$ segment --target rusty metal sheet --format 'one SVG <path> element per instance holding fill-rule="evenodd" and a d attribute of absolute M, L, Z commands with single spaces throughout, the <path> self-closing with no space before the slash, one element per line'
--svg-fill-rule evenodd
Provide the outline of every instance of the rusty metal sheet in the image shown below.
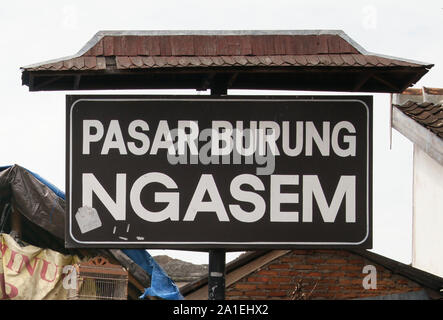
<path fill-rule="evenodd" d="M 176 56 L 189 56 L 194 55 L 194 46 L 193 37 L 191 36 L 172 36 L 170 37 L 171 49 L 171 55 Z"/>
<path fill-rule="evenodd" d="M 241 44 L 238 40 L 238 36 L 219 36 L 216 38 L 217 46 L 217 54 L 218 56 L 239 55 L 241 54 Z"/>
<path fill-rule="evenodd" d="M 318 37 L 314 35 L 308 35 L 302 37 L 302 41 L 304 50 L 306 50 L 305 53 L 307 55 L 311 55 L 309 56 L 316 55 L 317 55 L 319 50 L 318 49 L 318 45 L 317 41 Z"/>
<path fill-rule="evenodd" d="M 389 58 L 373 54 L 361 54 L 353 45 L 337 34 L 256 34 L 252 33 L 239 35 L 225 34 L 153 35 L 149 36 L 130 34 L 106 35 L 101 38 L 81 56 L 74 56 L 69 59 L 45 63 L 25 70 L 28 71 L 98 70 L 106 68 L 106 62 L 100 58 L 117 56 L 124 57 L 136 57 L 132 60 L 120 59 L 119 68 L 147 68 L 168 66 L 179 67 L 189 66 L 196 67 L 221 66 L 331 66 L 350 67 L 371 67 L 422 66 L 411 62 Z M 194 57 L 190 60 L 165 59 L 165 57 Z M 159 59 L 144 59 L 148 57 L 159 57 Z M 89 58 L 96 57 L 96 61 Z"/>
<path fill-rule="evenodd" d="M 197 56 L 212 56 L 216 55 L 217 51 L 217 41 L 215 36 L 206 36 L 200 35 L 202 36 L 194 36 L 193 38 L 194 54 Z"/>
<path fill-rule="evenodd" d="M 108 36 L 103 38 L 103 42 L 104 54 L 106 56 L 110 56 L 114 55 L 114 42 L 113 37 Z"/>
<path fill-rule="evenodd" d="M 114 53 L 115 56 L 122 56 L 126 55 L 125 48 L 125 41 L 124 37 L 113 37 L 113 41 Z"/>
<path fill-rule="evenodd" d="M 251 42 L 252 36 L 244 36 L 240 37 L 240 55 L 251 55 L 252 53 L 252 46 Z"/>
<path fill-rule="evenodd" d="M 139 55 L 144 56 L 154 56 L 159 55 L 161 54 L 160 45 L 160 37 L 156 36 L 150 37 L 140 37 L 142 36 L 138 37 L 138 41 L 137 51 Z"/>
<path fill-rule="evenodd" d="M 137 36 L 124 36 L 126 37 L 122 37 L 124 48 L 125 55 L 130 56 L 137 56 L 138 54 L 138 47 L 139 37 Z"/>
<path fill-rule="evenodd" d="M 303 49 L 301 38 L 301 36 L 287 36 L 289 37 L 285 37 L 285 41 L 286 45 L 285 50 L 287 55 L 301 55 L 306 53 Z"/>
<path fill-rule="evenodd" d="M 169 36 L 164 36 L 166 37 L 159 37 L 160 53 L 161 56 L 168 56 L 172 55 L 172 50 Z"/>
<path fill-rule="evenodd" d="M 345 54 L 345 53 L 350 54 L 357 54 L 359 53 L 357 49 L 356 49 L 346 41 L 344 39 L 340 38 L 339 37 L 339 41 L 338 39 L 340 53 Z"/>
<path fill-rule="evenodd" d="M 251 39 L 251 44 L 252 54 L 256 56 L 259 56 L 264 55 L 265 49 L 266 51 L 265 46 L 266 46 L 265 41 L 263 41 L 262 37 L 256 37 L 252 36 Z"/>
<path fill-rule="evenodd" d="M 341 37 L 329 35 L 327 36 L 325 35 L 327 42 L 328 49 L 328 53 L 333 54 L 339 54 L 341 53 L 340 48 Z"/>
<path fill-rule="evenodd" d="M 328 40 L 329 36 L 325 35 L 319 35 L 317 38 L 317 54 L 327 54 L 329 53 Z"/>
<path fill-rule="evenodd" d="M 290 36 L 282 35 L 276 35 L 278 36 L 274 36 L 274 46 L 275 54 L 278 55 L 285 55 L 290 52 L 287 48 Z"/>
<path fill-rule="evenodd" d="M 92 47 L 89 51 L 84 54 L 84 56 L 102 56 L 104 53 L 104 39 L 101 39 L 101 40 L 97 42 L 97 44 Z"/>

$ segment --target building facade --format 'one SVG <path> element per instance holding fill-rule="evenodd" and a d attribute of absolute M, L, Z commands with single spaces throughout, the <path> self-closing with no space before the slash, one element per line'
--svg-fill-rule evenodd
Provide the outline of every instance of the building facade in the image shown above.
<path fill-rule="evenodd" d="M 443 246 L 442 242 L 443 218 L 443 104 L 443 89 L 424 88 L 422 89 L 409 89 L 401 94 L 394 94 L 392 98 L 392 126 L 414 143 L 413 164 L 413 241 L 412 266 L 443 277 Z"/>

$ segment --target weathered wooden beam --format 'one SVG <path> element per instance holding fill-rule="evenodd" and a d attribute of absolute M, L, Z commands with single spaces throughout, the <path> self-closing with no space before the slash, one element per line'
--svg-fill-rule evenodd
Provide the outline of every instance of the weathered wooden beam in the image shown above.
<path fill-rule="evenodd" d="M 216 74 L 215 72 L 211 72 L 204 78 L 203 79 L 202 84 L 200 89 L 197 90 L 203 91 L 208 90 Z"/>
<path fill-rule="evenodd" d="M 353 91 L 360 91 L 360 90 L 369 79 L 373 76 L 373 72 L 368 72 L 367 74 L 363 73 L 355 83 L 354 88 L 353 86 Z"/>
<path fill-rule="evenodd" d="M 33 85 L 32 86 L 32 91 L 38 91 L 43 89 L 47 86 L 63 78 L 63 76 L 53 76 L 46 80 L 37 84 L 35 84 L 35 77 L 31 77 Z"/>
<path fill-rule="evenodd" d="M 120 250 L 113 249 L 109 249 L 110 253 L 111 252 L 115 259 L 119 261 L 135 278 L 146 288 L 150 286 L 150 282 L 151 280 L 149 276 L 145 271 L 145 270 L 138 265 L 131 259 Z"/>
<path fill-rule="evenodd" d="M 74 77 L 74 81 L 73 88 L 74 90 L 78 90 L 80 85 L 81 77 L 81 75 L 77 75 L 75 76 Z"/>
<path fill-rule="evenodd" d="M 401 89 L 397 86 L 386 80 L 381 78 L 378 76 L 374 74 L 373 76 L 372 74 L 372 78 L 390 88 L 395 92 L 401 92 Z"/>
<path fill-rule="evenodd" d="M 227 88 L 231 88 L 236 80 L 239 74 L 240 73 L 237 72 L 233 73 L 231 77 L 229 79 L 227 83 Z"/>

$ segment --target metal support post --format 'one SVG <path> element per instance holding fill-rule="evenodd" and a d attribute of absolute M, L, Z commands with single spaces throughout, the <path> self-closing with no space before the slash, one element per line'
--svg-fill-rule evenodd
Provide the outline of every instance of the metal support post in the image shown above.
<path fill-rule="evenodd" d="M 209 251 L 209 263 L 208 286 L 208 300 L 224 300 L 225 298 L 225 250 L 221 249 L 214 249 Z"/>
<path fill-rule="evenodd" d="M 209 252 L 209 259 L 208 282 L 208 300 L 225 300 L 225 264 L 226 258 L 224 249 L 210 249 Z M 211 87 L 211 96 L 223 95 L 227 94 L 227 83 L 217 83 L 219 85 Z"/>

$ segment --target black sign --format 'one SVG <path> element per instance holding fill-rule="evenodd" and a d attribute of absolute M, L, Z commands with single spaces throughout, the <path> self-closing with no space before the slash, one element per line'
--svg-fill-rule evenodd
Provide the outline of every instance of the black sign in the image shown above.
<path fill-rule="evenodd" d="M 372 248 L 371 182 L 372 176 L 372 96 L 258 97 L 233 96 L 218 98 L 207 96 L 85 96 L 67 96 L 67 200 L 66 247 L 175 248 L 234 248 L 238 249 L 324 247 L 351 247 Z"/>

